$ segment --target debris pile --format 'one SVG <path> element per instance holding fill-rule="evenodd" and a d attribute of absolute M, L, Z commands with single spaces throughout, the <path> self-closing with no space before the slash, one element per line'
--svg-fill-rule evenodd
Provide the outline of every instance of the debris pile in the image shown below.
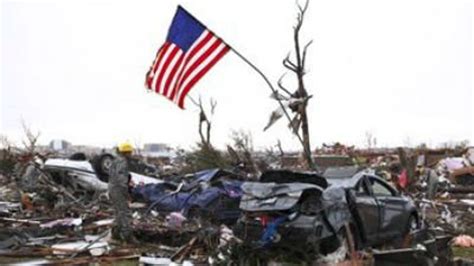
<path fill-rule="evenodd" d="M 143 264 L 249 264 L 279 262 L 310 263 L 321 265 L 349 262 L 368 265 L 377 264 L 403 265 L 415 263 L 430 265 L 445 265 L 456 260 L 450 246 L 468 249 L 474 248 L 474 194 L 473 153 L 471 148 L 460 156 L 446 156 L 429 165 L 426 159 L 419 159 L 421 154 L 401 155 L 399 151 L 373 156 L 339 144 L 334 146 L 325 146 L 319 155 L 334 152 L 338 155 L 357 157 L 349 167 L 326 167 L 318 172 L 311 172 L 277 169 L 264 171 L 260 176 L 236 170 L 212 169 L 186 174 L 173 171 L 173 175 L 160 175 L 156 167 L 137 160 L 131 168 L 129 191 L 133 233 L 138 243 L 115 240 L 112 236 L 115 215 L 108 194 L 108 167 L 115 156 L 107 153 L 89 159 L 84 155 L 76 154 L 68 158 L 55 158 L 51 156 L 29 156 L 27 160 L 16 159 L 16 166 L 0 173 L 0 262 L 13 264 L 17 262 L 52 264 L 115 262 L 129 260 Z M 411 170 L 406 158 L 418 157 Z"/>

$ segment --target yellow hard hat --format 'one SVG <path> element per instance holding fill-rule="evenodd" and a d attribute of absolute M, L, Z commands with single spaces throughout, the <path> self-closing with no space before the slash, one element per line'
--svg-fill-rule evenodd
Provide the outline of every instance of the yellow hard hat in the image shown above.
<path fill-rule="evenodd" d="M 133 152 L 133 148 L 132 144 L 131 144 L 128 142 L 123 142 L 118 145 L 118 151 L 121 152 Z"/>

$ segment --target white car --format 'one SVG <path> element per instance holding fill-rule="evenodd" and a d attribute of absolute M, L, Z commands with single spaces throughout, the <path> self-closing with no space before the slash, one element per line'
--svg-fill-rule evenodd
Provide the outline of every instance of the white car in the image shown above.
<path fill-rule="evenodd" d="M 61 158 L 57 158 L 47 159 L 43 166 L 43 170 L 53 174 L 61 173 L 71 178 L 75 179 L 76 183 L 88 190 L 101 191 L 105 191 L 109 188 L 107 184 L 108 178 L 108 171 L 114 158 L 113 155 L 106 153 L 96 156 L 91 160 L 89 161 L 84 154 L 78 153 L 67 159 Z M 161 183 L 162 181 L 153 177 L 133 172 L 134 168 L 141 168 L 142 172 L 149 172 L 153 167 L 140 162 L 140 167 L 132 167 L 131 176 L 131 181 L 135 184 L 140 184 Z"/>

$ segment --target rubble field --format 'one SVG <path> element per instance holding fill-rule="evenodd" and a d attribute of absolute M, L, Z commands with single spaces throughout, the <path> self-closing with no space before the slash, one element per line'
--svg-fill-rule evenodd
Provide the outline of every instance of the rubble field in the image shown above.
<path fill-rule="evenodd" d="M 458 150 L 397 149 L 381 152 L 359 151 L 340 145 L 317 151 L 315 161 L 319 169 L 308 171 L 292 161 L 292 157 L 274 157 L 264 169 L 253 164 L 250 172 L 248 167 L 215 168 L 192 172 L 184 172 L 186 162 L 171 163 L 165 167 L 144 163 L 143 159 L 136 159 L 130 168 L 129 205 L 132 215 L 133 234 L 138 241 L 121 241 L 111 238 L 115 215 L 108 194 L 108 166 L 115 155 L 103 154 L 91 157 L 84 154 L 61 156 L 33 154 L 3 150 L 0 154 L 0 264 L 19 265 L 171 265 L 440 265 L 474 265 L 474 148 Z"/>

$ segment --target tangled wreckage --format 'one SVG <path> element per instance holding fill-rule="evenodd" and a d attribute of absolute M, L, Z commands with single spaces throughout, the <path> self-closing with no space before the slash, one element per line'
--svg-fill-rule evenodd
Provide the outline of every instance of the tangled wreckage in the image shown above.
<path fill-rule="evenodd" d="M 70 157 L 31 161 L 20 175 L 9 177 L 1 176 L 0 205 L 0 258 L 9 263 L 16 262 L 15 258 L 28 256 L 28 263 L 63 264 L 131 260 L 145 264 L 169 264 L 173 262 L 189 264 L 248 264 L 276 262 L 290 262 L 325 265 L 348 262 L 370 265 L 454 265 L 451 245 L 474 246 L 472 207 L 474 203 L 465 185 L 458 183 L 468 181 L 470 172 L 465 169 L 453 168 L 449 160 L 439 160 L 439 169 L 452 176 L 438 181 L 454 180 L 446 186 L 439 186 L 436 191 L 439 199 L 449 193 L 450 199 L 434 201 L 426 197 L 430 181 L 420 178 L 417 193 L 411 193 L 395 188 L 394 182 L 376 167 L 330 167 L 321 172 L 303 172 L 292 170 L 268 170 L 256 177 L 229 170 L 213 169 L 177 176 L 160 176 L 158 169 L 137 160 L 132 168 L 130 190 L 134 235 L 141 241 L 138 247 L 115 242 L 109 238 L 114 215 L 107 194 L 108 169 L 113 155 L 103 154 L 89 159 L 79 153 Z M 462 190 L 461 199 L 455 199 L 455 190 Z"/>
<path fill-rule="evenodd" d="M 264 173 L 261 177 L 259 182 L 248 182 L 243 184 L 242 188 L 244 192 L 240 206 L 245 214 L 239 222 L 237 235 L 257 247 L 264 248 L 270 245 L 285 248 L 299 246 L 299 252 L 304 251 L 301 255 L 307 256 L 313 253 L 326 255 L 335 252 L 345 255 L 336 249 L 341 248 L 348 251 L 345 226 L 348 225 L 352 233 L 353 243 L 356 248 L 375 245 L 393 240 L 419 228 L 418 215 L 413 201 L 399 194 L 387 183 L 373 173 L 365 171 L 358 171 L 357 166 L 350 169 L 327 169 L 330 179 L 320 175 L 308 173 L 298 173 L 287 171 L 273 171 Z"/>

